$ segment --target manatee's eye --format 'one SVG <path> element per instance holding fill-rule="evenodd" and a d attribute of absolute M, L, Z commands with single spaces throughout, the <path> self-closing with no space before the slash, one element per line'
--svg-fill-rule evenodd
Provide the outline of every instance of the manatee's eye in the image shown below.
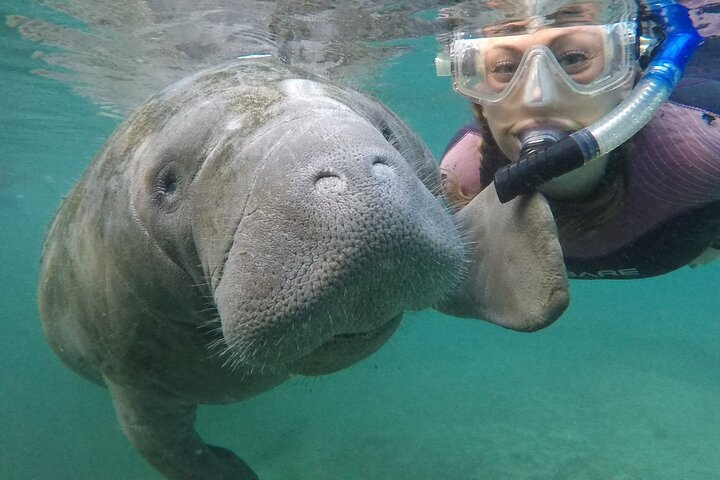
<path fill-rule="evenodd" d="M 177 186 L 178 182 L 178 178 L 175 171 L 164 171 L 158 176 L 156 185 L 157 187 L 157 191 L 165 195 L 169 195 L 175 193 Z"/>
<path fill-rule="evenodd" d="M 153 199 L 159 202 L 164 203 L 170 200 L 178 192 L 180 178 L 176 166 L 171 163 L 162 168 L 157 174 L 153 183 L 152 193 Z"/>
<path fill-rule="evenodd" d="M 387 124 L 384 121 L 379 124 L 379 129 L 381 133 L 384 137 L 395 149 L 400 151 L 401 147 L 400 142 L 397 136 Z"/>
<path fill-rule="evenodd" d="M 170 194 L 174 193 L 177 187 L 177 177 L 170 173 L 166 173 L 161 179 L 159 179 L 160 183 L 160 187 L 162 191 L 166 194 Z"/>

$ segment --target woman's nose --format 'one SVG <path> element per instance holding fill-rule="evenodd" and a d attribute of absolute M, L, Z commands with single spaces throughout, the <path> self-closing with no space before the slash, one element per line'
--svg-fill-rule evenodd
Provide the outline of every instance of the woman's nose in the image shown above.
<path fill-rule="evenodd" d="M 533 108 L 540 108 L 552 105 L 558 105 L 561 100 L 559 96 L 554 77 L 555 75 L 552 71 L 545 58 L 540 55 L 536 55 L 531 61 L 524 82 L 522 93 L 522 100 L 525 106 Z"/>

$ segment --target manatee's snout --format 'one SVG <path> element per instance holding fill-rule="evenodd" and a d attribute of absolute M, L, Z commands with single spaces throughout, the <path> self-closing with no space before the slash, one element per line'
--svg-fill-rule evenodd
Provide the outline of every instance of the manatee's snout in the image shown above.
<path fill-rule="evenodd" d="M 404 310 L 430 307 L 455 284 L 464 258 L 459 234 L 448 213 L 409 166 L 407 160 L 377 130 L 354 118 L 337 121 L 331 126 L 311 129 L 300 125 L 271 148 L 261 168 L 263 181 L 255 186 L 247 213 L 238 227 L 215 295 L 227 343 L 245 363 L 261 366 L 297 364 L 304 357 L 312 358 L 311 352 L 339 361 L 337 353 L 326 350 L 358 351 L 359 359 L 373 352 L 392 334 Z M 324 362 L 315 358 L 311 370 L 343 368 L 348 365 L 316 367 Z"/>

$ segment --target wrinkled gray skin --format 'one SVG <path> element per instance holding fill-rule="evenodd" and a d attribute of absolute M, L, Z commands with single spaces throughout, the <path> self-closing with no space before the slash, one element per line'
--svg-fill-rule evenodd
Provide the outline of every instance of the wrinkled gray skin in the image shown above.
<path fill-rule="evenodd" d="M 436 303 L 460 278 L 465 260 L 460 233 L 435 194 L 440 174 L 427 149 L 392 113 L 357 93 L 303 78 L 306 74 L 268 63 L 243 63 L 200 73 L 166 90 L 139 109 L 114 134 L 59 209 L 46 240 L 40 283 L 40 308 L 44 329 L 54 351 L 70 368 L 110 390 L 121 428 L 137 450 L 166 477 L 176 479 L 251 479 L 257 476 L 231 451 L 203 443 L 193 428 L 197 404 L 221 404 L 240 401 L 278 385 L 294 374 L 319 375 L 343 369 L 375 352 L 395 331 L 405 310 L 423 309 Z"/>

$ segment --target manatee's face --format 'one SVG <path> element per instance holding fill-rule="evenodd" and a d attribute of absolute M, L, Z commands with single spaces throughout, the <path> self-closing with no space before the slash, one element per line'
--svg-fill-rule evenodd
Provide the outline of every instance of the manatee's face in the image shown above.
<path fill-rule="evenodd" d="M 318 83 L 296 80 L 281 83 L 282 100 L 275 105 L 277 115 L 247 136 L 235 120 L 222 115 L 210 131 L 198 127 L 196 134 L 207 141 L 224 132 L 211 148 L 197 148 L 199 161 L 159 161 L 148 175 L 148 216 L 160 234 L 174 238 L 163 247 L 182 262 L 192 278 L 205 276 L 220 319 L 225 343 L 233 365 L 314 374 L 325 373 L 346 367 L 378 349 L 398 327 L 403 310 L 429 308 L 458 281 L 464 257 L 460 238 L 452 219 L 429 189 L 437 180 L 437 169 L 421 143 L 392 116 L 360 96 L 332 99 Z M 189 265 L 194 261 L 204 269 L 200 274 Z"/>

